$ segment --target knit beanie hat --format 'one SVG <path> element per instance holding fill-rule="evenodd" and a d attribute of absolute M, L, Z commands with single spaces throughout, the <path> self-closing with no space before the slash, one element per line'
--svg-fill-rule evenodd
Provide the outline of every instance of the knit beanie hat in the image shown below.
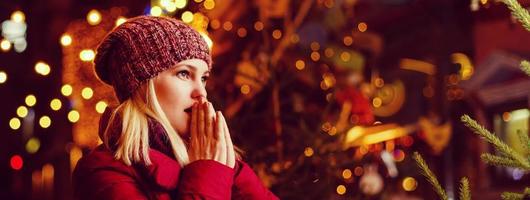
<path fill-rule="evenodd" d="M 126 22 L 115 28 L 105 37 L 97 49 L 97 53 L 95 59 L 95 71 L 99 79 L 113 87 L 119 101 L 122 102 L 129 98 L 138 87 L 144 82 L 154 77 L 165 70 L 184 60 L 191 59 L 199 59 L 204 60 L 210 68 L 212 62 L 210 52 L 206 42 L 199 33 L 186 24 L 176 19 L 166 17 L 140 16 L 127 20 Z"/>

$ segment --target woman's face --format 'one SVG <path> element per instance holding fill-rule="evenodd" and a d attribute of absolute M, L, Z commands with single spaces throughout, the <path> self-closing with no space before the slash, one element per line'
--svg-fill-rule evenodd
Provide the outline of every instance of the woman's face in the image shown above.
<path fill-rule="evenodd" d="M 154 79 L 154 84 L 156 95 L 162 109 L 166 115 L 171 125 L 183 138 L 189 134 L 189 130 L 191 115 L 191 107 L 202 99 L 206 102 L 207 93 L 205 89 L 206 81 L 210 74 L 207 63 L 205 61 L 198 59 L 188 59 L 190 60 L 185 60 L 157 75 Z"/>

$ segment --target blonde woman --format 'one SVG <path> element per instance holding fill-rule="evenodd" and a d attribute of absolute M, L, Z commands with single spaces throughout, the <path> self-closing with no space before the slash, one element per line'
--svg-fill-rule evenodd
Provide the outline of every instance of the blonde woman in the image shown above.
<path fill-rule="evenodd" d="M 95 63 L 96 74 L 102 81 L 112 86 L 121 104 L 112 110 L 107 109 L 100 121 L 99 133 L 104 142 L 78 162 L 73 177 L 75 198 L 80 199 L 276 199 L 278 198 L 262 185 L 253 171 L 239 157 L 234 148 L 226 122 L 221 112 L 215 110 L 207 98 L 205 87 L 210 71 L 212 63 L 209 49 L 200 34 L 182 22 L 172 18 L 143 16 L 130 19 L 108 34 L 98 48 Z"/>

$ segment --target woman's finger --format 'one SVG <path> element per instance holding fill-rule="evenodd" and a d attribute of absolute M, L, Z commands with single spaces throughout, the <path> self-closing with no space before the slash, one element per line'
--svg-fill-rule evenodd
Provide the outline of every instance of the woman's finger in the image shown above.
<path fill-rule="evenodd" d="M 194 104 L 192 107 L 192 113 L 190 125 L 190 144 L 191 148 L 190 149 L 190 157 L 192 157 L 192 160 L 196 160 L 197 159 L 196 148 L 198 147 L 197 134 L 197 116 L 198 118 L 197 104 Z"/>
<path fill-rule="evenodd" d="M 198 116 L 199 122 L 198 132 L 197 136 L 199 140 L 199 148 L 198 148 L 200 156 L 200 159 L 206 159 L 206 146 L 205 135 L 206 137 L 205 130 L 205 111 L 204 106 L 205 108 L 205 102 L 201 102 L 199 106 L 199 118 Z"/>
<path fill-rule="evenodd" d="M 234 168 L 235 164 L 235 154 L 233 145 L 228 127 L 224 117 L 221 112 L 220 115 L 222 119 L 222 122 L 224 133 L 225 138 L 226 142 L 227 160 L 227 165 L 232 168 Z"/>
<path fill-rule="evenodd" d="M 207 148 L 210 155 L 208 158 L 212 158 L 212 155 L 213 157 L 215 151 L 216 143 L 217 142 L 215 138 L 214 129 L 215 110 L 213 108 L 212 104 L 209 102 L 207 102 L 206 115 L 206 122 L 207 120 L 206 126 L 208 146 Z"/>
<path fill-rule="evenodd" d="M 203 109 L 204 109 L 205 130 L 204 141 L 205 141 L 204 145 L 205 149 L 205 153 L 206 159 L 212 159 L 212 153 L 211 149 L 213 141 L 212 142 L 212 137 L 211 135 L 213 134 L 212 119 L 210 112 L 210 108 L 209 102 L 205 102 Z"/>
<path fill-rule="evenodd" d="M 226 165 L 227 154 L 226 149 L 226 141 L 224 135 L 224 129 L 222 123 L 221 111 L 217 111 L 216 114 L 216 133 L 218 138 L 216 151 L 215 160 L 221 163 Z"/>

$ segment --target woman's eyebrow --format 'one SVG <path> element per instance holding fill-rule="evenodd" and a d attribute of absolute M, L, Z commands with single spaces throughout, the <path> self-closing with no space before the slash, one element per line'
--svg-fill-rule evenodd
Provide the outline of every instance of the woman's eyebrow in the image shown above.
<path fill-rule="evenodd" d="M 181 65 L 177 65 L 176 64 L 175 69 L 179 69 L 180 68 L 185 67 L 192 71 L 192 72 L 196 72 L 197 71 L 197 67 L 196 67 L 192 65 L 183 64 Z M 210 70 L 206 70 L 203 74 L 210 74 L 211 72 Z"/>

